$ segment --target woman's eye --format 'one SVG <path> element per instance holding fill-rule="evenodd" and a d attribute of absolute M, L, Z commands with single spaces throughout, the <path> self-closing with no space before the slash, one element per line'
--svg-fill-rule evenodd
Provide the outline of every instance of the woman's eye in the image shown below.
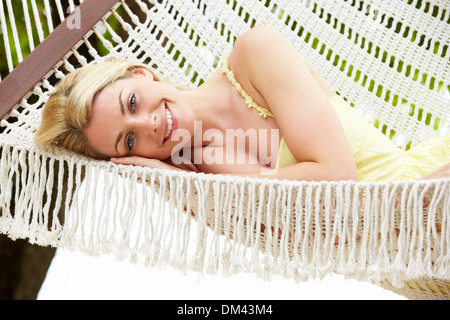
<path fill-rule="evenodd" d="M 129 106 L 131 111 L 134 112 L 136 107 L 136 99 L 135 94 L 133 94 L 130 99 L 130 101 Z"/>
<path fill-rule="evenodd" d="M 128 135 L 126 139 L 126 145 L 129 151 L 131 151 L 134 145 L 134 134 L 132 133 Z"/>

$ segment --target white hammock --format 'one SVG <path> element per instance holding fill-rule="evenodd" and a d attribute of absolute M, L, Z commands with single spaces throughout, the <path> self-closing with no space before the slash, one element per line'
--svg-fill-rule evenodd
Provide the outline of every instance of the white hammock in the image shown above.
<path fill-rule="evenodd" d="M 95 255 L 111 253 L 152 266 L 172 265 L 183 270 L 228 274 L 248 270 L 264 277 L 279 274 L 299 280 L 306 280 L 335 272 L 359 279 L 369 280 L 411 298 L 446 299 L 450 298 L 450 180 L 370 183 L 340 182 L 311 183 L 239 178 L 121 166 L 80 156 L 61 149 L 42 150 L 33 143 L 33 135 L 39 126 L 42 107 L 52 91 L 54 82 L 79 65 L 100 61 L 109 56 L 132 58 L 148 63 L 176 85 L 197 86 L 216 69 L 221 58 L 231 51 L 234 39 L 254 25 L 265 24 L 279 29 L 338 91 L 352 105 L 403 149 L 434 136 L 448 133 L 450 120 L 450 7 L 447 0 L 429 2 L 392 0 L 360 1 L 329 0 L 285 1 L 174 0 L 121 2 L 22 99 L 0 123 L 0 232 L 14 238 L 28 238 L 31 243 L 67 248 Z M 9 46 L 8 36 L 13 37 L 19 62 L 22 57 L 11 1 L 0 1 L 1 25 L 9 70 L 14 68 L 14 48 Z M 36 1 L 32 1 L 36 26 L 32 26 L 27 7 L 25 16 L 31 51 L 34 27 L 41 43 L 46 32 L 42 27 Z M 94 48 L 94 41 L 99 41 L 109 53 L 103 57 Z M 127 32 L 116 33 L 110 24 L 117 24 Z M 51 16 L 48 1 L 43 1 L 47 18 Z M 79 17 L 76 10 L 71 22 L 76 28 Z M 57 0 L 61 21 L 66 14 Z M 430 205 L 423 207 L 424 197 L 430 200 Z M 49 32 L 54 30 L 48 18 Z"/>

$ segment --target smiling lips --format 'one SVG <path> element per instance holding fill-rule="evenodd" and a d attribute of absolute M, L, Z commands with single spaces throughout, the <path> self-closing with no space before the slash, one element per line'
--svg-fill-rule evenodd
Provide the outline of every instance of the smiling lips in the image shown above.
<path fill-rule="evenodd" d="M 165 111 L 167 126 L 166 134 L 165 134 L 163 143 L 165 143 L 170 136 L 172 132 L 173 126 L 173 117 L 171 112 L 166 103 L 165 105 Z"/>

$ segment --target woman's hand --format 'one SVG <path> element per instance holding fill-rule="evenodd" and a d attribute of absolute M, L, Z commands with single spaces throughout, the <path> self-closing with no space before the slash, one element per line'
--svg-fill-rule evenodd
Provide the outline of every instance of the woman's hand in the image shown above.
<path fill-rule="evenodd" d="M 170 160 L 164 161 L 142 157 L 136 156 L 131 156 L 129 157 L 111 158 L 110 161 L 116 164 L 129 165 L 147 167 L 155 169 L 164 169 L 180 171 L 190 171 L 199 172 L 197 167 L 191 163 L 187 161 L 177 166 L 173 164 Z"/>
<path fill-rule="evenodd" d="M 116 164 L 129 165 L 139 166 L 152 168 L 157 169 L 182 170 L 174 166 L 168 164 L 160 160 L 136 156 L 131 156 L 129 157 L 111 158 L 111 161 Z"/>

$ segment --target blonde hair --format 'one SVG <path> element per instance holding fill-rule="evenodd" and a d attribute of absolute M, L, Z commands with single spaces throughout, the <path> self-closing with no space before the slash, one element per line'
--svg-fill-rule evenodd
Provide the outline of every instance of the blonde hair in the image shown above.
<path fill-rule="evenodd" d="M 111 58 L 102 63 L 88 65 L 80 68 L 69 74 L 56 86 L 56 90 L 50 97 L 43 110 L 41 124 L 34 138 L 36 143 L 45 147 L 53 145 L 57 145 L 83 155 L 84 155 L 106 160 L 107 156 L 98 153 L 90 148 L 84 130 L 90 121 L 93 101 L 99 92 L 104 88 L 118 80 L 125 79 L 131 77 L 133 68 L 145 68 L 152 72 L 155 80 L 159 82 L 159 77 L 146 65 L 130 60 L 123 60 L 115 58 Z"/>

